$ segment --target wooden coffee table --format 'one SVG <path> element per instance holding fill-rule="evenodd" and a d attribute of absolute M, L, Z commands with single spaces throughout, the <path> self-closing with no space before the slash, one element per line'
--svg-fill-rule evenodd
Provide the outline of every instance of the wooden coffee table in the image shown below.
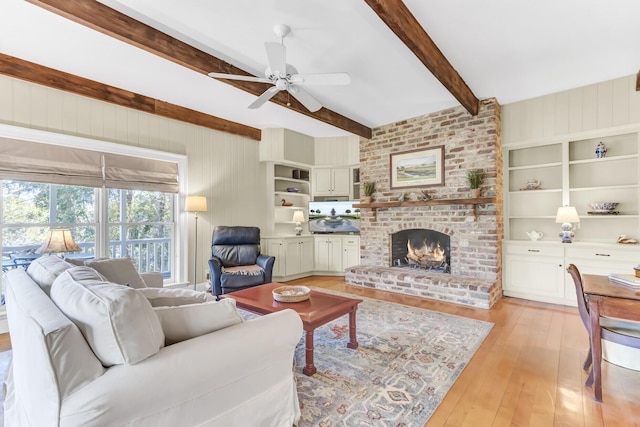
<path fill-rule="evenodd" d="M 272 313 L 286 309 L 293 309 L 298 313 L 303 323 L 303 328 L 305 332 L 305 366 L 302 372 L 309 376 L 317 372 L 314 363 L 314 332 L 316 328 L 347 314 L 349 315 L 349 340 L 347 347 L 355 350 L 358 346 L 356 335 L 356 313 L 358 304 L 363 300 L 334 295 L 318 291 L 312 290 L 309 300 L 293 303 L 278 302 L 273 299 L 272 290 L 278 287 L 287 285 L 282 283 L 269 283 L 223 295 L 223 297 L 230 297 L 234 299 L 238 307 L 260 315 Z"/>

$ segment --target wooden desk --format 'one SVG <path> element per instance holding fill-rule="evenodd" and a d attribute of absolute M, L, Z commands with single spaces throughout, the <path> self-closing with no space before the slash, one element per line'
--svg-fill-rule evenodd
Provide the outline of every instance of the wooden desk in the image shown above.
<path fill-rule="evenodd" d="M 594 382 L 594 393 L 597 401 L 602 401 L 602 383 L 601 372 L 602 350 L 600 320 L 601 316 L 617 318 L 627 320 L 640 321 L 640 291 L 635 291 L 624 286 L 612 283 L 606 276 L 582 274 L 583 290 L 588 299 L 591 327 L 591 342 Z"/>

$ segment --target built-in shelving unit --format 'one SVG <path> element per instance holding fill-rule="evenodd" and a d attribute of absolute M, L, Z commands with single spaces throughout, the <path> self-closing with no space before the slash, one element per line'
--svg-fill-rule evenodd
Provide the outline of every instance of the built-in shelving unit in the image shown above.
<path fill-rule="evenodd" d="M 527 240 L 526 232 L 531 230 L 542 231 L 544 240 L 556 240 L 560 227 L 554 222 L 558 207 L 568 205 L 576 207 L 581 220 L 576 236 L 576 241 L 615 242 L 616 236 L 623 234 L 639 238 L 639 179 L 638 132 L 583 139 L 569 140 L 542 145 L 526 146 L 509 149 L 505 165 L 508 193 L 506 199 L 506 235 L 509 240 Z M 619 202 L 614 214 L 592 214 L 590 206 L 594 202 Z M 607 149 L 605 157 L 597 158 L 594 148 L 602 141 Z M 540 181 L 539 189 L 527 189 L 527 183 L 530 179 Z"/>
<path fill-rule="evenodd" d="M 281 232 L 290 234 L 293 232 L 294 222 L 292 221 L 293 215 L 296 210 L 302 210 L 306 220 L 307 218 L 308 203 L 310 199 L 310 168 L 301 167 L 291 164 L 276 164 L 273 164 L 273 203 L 274 233 Z M 290 191 L 289 189 L 297 189 L 297 191 Z M 287 206 L 283 205 L 283 201 Z"/>
<path fill-rule="evenodd" d="M 505 196 L 505 215 L 504 272 L 503 289 L 505 295 L 547 302 L 576 305 L 576 296 L 572 278 L 565 273 L 568 264 L 575 264 L 583 274 L 633 273 L 633 268 L 640 259 L 640 245 L 615 243 L 619 235 L 640 239 L 639 188 L 640 176 L 639 131 L 606 134 L 596 131 L 585 138 L 570 138 L 542 143 L 524 144 L 508 148 L 504 154 L 505 186 L 508 190 Z M 574 227 L 575 237 L 572 244 L 561 244 L 559 235 L 560 227 L 555 221 L 558 208 L 567 205 L 575 207 L 581 222 Z M 619 202 L 615 211 L 595 214 L 589 204 L 596 202 Z M 544 234 L 539 241 L 530 241 L 526 233 L 534 230 Z M 598 158 L 595 151 L 601 141 L 607 150 L 605 157 Z M 539 189 L 526 189 L 529 180 L 541 181 Z"/>

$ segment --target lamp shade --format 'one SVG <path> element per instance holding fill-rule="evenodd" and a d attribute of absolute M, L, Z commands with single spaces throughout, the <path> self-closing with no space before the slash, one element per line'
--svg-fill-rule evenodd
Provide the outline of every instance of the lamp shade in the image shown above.
<path fill-rule="evenodd" d="M 207 202 L 205 196 L 187 196 L 186 200 L 185 209 L 186 212 L 207 212 Z"/>
<path fill-rule="evenodd" d="M 79 252 L 82 249 L 74 242 L 70 229 L 54 229 L 49 231 L 46 239 L 42 246 L 36 250 L 36 253 L 42 254 L 51 253 Z"/>
<path fill-rule="evenodd" d="M 566 206 L 558 208 L 556 219 L 555 222 L 558 223 L 577 223 L 581 221 L 578 215 L 577 211 L 575 207 Z"/>
<path fill-rule="evenodd" d="M 304 222 L 305 220 L 303 211 L 299 210 L 295 211 L 294 212 L 292 220 L 294 222 Z"/>

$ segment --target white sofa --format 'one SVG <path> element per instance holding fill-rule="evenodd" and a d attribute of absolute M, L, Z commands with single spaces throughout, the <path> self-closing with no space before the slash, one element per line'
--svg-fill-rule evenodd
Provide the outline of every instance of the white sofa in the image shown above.
<path fill-rule="evenodd" d="M 294 425 L 300 414 L 292 367 L 294 350 L 303 333 L 299 315 L 289 310 L 247 321 L 233 320 L 238 314 L 231 299 L 220 305 L 215 301 L 171 307 L 152 307 L 150 301 L 161 292 L 164 303 L 177 291 L 167 290 L 137 290 L 99 280 L 99 274 L 85 266 L 58 270 L 43 280 L 21 269 L 11 270 L 6 277 L 7 311 L 14 359 L 6 380 L 5 427 L 89 426 L 197 426 L 288 427 Z M 176 335 L 176 329 L 194 337 L 166 346 L 163 341 L 173 333 L 173 341 L 185 338 Z M 208 318 L 221 322 L 222 329 L 198 335 L 209 326 Z M 115 331 L 113 336 L 100 336 L 101 321 Z M 125 350 L 104 344 L 123 345 L 119 340 L 128 340 L 134 348 Z M 178 290 L 177 304 L 185 303 L 179 299 L 195 291 Z M 138 304 L 138 308 L 118 302 L 119 295 L 126 295 L 130 304 Z M 50 295 L 45 291 L 52 278 Z M 182 320 L 186 325 L 168 325 Z"/>

